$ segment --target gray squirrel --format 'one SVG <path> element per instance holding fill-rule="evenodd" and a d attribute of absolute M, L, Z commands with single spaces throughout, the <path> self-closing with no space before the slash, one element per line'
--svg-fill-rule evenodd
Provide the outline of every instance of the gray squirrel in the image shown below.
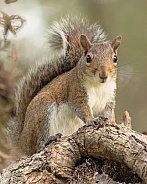
<path fill-rule="evenodd" d="M 48 42 L 52 53 L 54 53 L 54 58 L 48 58 L 47 62 L 41 65 L 38 65 L 29 71 L 27 75 L 22 78 L 20 83 L 16 92 L 16 97 L 15 114 L 10 118 L 8 132 L 11 142 L 12 148 L 21 154 L 26 155 L 32 155 L 40 149 L 40 142 L 47 142 L 48 138 L 60 132 L 64 136 L 70 135 L 80 127 L 89 122 L 100 115 L 112 120 L 115 121 L 114 109 L 115 107 L 115 95 L 117 86 L 116 82 L 117 76 L 117 51 L 121 41 L 121 36 L 117 36 L 112 42 L 106 41 L 106 36 L 98 23 L 95 23 L 90 25 L 87 20 L 75 17 L 73 18 L 66 17 L 66 18 L 54 23 L 50 29 L 48 35 Z"/>

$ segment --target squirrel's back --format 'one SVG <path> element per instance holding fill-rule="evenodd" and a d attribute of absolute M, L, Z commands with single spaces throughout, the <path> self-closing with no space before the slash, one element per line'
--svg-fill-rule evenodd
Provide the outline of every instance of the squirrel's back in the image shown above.
<path fill-rule="evenodd" d="M 105 41 L 106 36 L 98 23 L 90 25 L 87 19 L 75 17 L 74 18 L 66 17 L 65 19 L 61 18 L 60 22 L 55 22 L 48 32 L 48 42 L 49 50 L 50 54 L 54 55 L 53 59 L 48 58 L 46 62 L 43 64 L 38 65 L 29 71 L 27 75 L 21 79 L 21 81 L 18 85 L 16 92 L 16 103 L 14 109 L 14 114 L 9 123 L 8 133 L 13 145 L 17 146 L 20 135 L 22 131 L 25 118 L 25 114 L 28 106 L 31 101 L 43 87 L 55 78 L 63 73 L 70 70 L 75 67 L 77 63 L 83 54 L 83 50 L 80 44 L 79 39 L 80 35 L 83 34 L 87 35 L 92 43 L 100 43 Z"/>

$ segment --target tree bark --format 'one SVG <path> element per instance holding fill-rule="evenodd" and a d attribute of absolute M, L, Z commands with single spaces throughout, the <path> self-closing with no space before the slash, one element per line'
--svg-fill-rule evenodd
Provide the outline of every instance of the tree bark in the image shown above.
<path fill-rule="evenodd" d="M 128 172 L 128 169 L 139 178 L 138 182 L 147 183 L 147 136 L 132 130 L 129 124 L 115 124 L 109 121 L 106 121 L 104 126 L 99 125 L 103 123 L 100 117 L 98 123 L 90 123 L 86 125 L 81 128 L 76 132 L 70 136 L 61 138 L 55 142 L 50 143 L 45 149 L 29 157 L 20 159 L 15 163 L 11 165 L 6 169 L 4 171 L 0 180 L 2 184 L 10 184 L 15 183 L 19 184 L 24 183 L 30 184 L 37 183 L 72 183 L 72 179 L 76 168 L 80 163 L 83 158 L 91 158 L 105 160 L 117 163 L 118 166 L 117 171 L 119 172 L 120 167 L 128 168 L 123 172 Z M 91 181 L 96 184 L 96 179 L 100 184 L 100 179 L 98 180 L 99 175 L 95 172 Z M 106 177 L 105 173 L 100 173 L 106 178 L 104 183 L 120 183 L 118 182 L 114 182 L 108 177 Z M 113 169 L 109 165 L 109 170 Z M 125 182 L 129 183 L 126 178 Z M 121 181 L 121 175 L 120 178 Z"/>

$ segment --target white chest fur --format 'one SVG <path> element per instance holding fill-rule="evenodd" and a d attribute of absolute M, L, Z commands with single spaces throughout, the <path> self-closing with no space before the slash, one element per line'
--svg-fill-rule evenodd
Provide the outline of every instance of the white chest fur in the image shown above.
<path fill-rule="evenodd" d="M 103 83 L 95 83 L 97 82 L 86 81 L 85 86 L 88 96 L 88 103 L 91 109 L 91 111 L 95 117 L 102 112 L 105 108 L 107 104 L 108 103 L 114 98 L 116 86 L 116 82 L 114 80 L 110 79 L 107 82 Z"/>
<path fill-rule="evenodd" d="M 50 130 L 50 135 L 54 135 L 57 133 L 61 133 L 64 135 L 70 135 L 74 132 L 80 127 L 84 125 L 83 121 L 79 118 L 78 118 L 74 112 L 68 105 L 68 103 L 63 103 L 59 105 L 56 104 L 56 102 L 53 102 L 49 104 L 48 111 L 48 115 L 49 115 L 48 119 Z M 85 83 L 85 87 L 88 95 L 88 102 L 91 109 L 91 112 L 95 117 L 102 112 L 105 108 L 107 103 L 111 101 L 114 96 L 114 92 L 116 88 L 116 82 L 112 80 L 110 80 L 105 83 L 97 83 L 95 82 L 93 83 L 89 81 Z"/>
<path fill-rule="evenodd" d="M 54 135 L 58 133 L 60 133 L 65 136 L 70 135 L 74 132 L 78 130 L 77 129 L 84 125 L 84 122 L 79 118 L 76 115 L 73 111 L 68 105 L 68 103 L 64 103 L 59 105 L 59 106 L 54 102 L 50 104 L 48 110 L 49 118 L 48 118 L 50 130 L 50 135 Z"/>

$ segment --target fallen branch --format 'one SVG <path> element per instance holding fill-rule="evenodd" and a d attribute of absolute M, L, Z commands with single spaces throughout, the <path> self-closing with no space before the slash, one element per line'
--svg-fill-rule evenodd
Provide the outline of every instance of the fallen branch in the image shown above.
<path fill-rule="evenodd" d="M 75 168 L 80 160 L 85 157 L 106 159 L 112 161 L 114 161 L 121 165 L 122 164 L 129 169 L 141 179 L 139 180 L 147 184 L 147 136 L 137 132 L 126 126 L 123 123 L 118 125 L 111 122 L 107 121 L 105 126 L 99 128 L 99 125 L 91 123 L 81 128 L 71 136 L 62 138 L 58 141 L 50 144 L 43 150 L 27 158 L 23 158 L 7 168 L 2 175 L 1 182 L 6 184 L 11 183 L 25 183 L 30 184 L 37 183 L 64 183 L 68 181 L 72 181 L 72 179 Z M 97 179 L 93 175 L 93 179 Z"/>

